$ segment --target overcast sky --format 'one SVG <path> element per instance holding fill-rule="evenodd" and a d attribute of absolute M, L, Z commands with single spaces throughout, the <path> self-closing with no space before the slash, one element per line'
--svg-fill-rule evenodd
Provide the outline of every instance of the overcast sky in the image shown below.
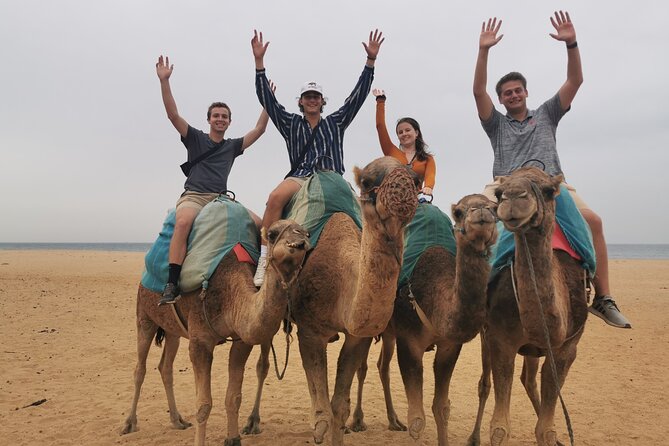
<path fill-rule="evenodd" d="M 184 178 L 179 168 L 187 153 L 164 111 L 154 64 L 160 54 L 168 55 L 175 68 L 170 82 L 181 115 L 193 126 L 207 132 L 206 107 L 219 99 L 231 106 L 234 119 L 225 137 L 241 137 L 254 126 L 261 109 L 254 90 L 254 66 L 250 43 L 254 28 L 262 30 L 270 45 L 265 59 L 268 75 L 278 85 L 277 98 L 290 111 L 299 112 L 295 101 L 302 83 L 314 80 L 324 85 L 329 102 L 325 113 L 338 109 L 353 88 L 366 60 L 361 42 L 377 27 L 386 38 L 377 60 L 374 87 L 386 89 L 388 99 L 386 112 L 389 129 L 403 115 L 417 118 L 438 164 L 435 203 L 446 212 L 461 196 L 481 191 L 491 177 L 492 151 L 478 120 L 472 93 L 472 79 L 481 24 L 488 16 L 502 17 L 504 38 L 489 54 L 489 91 L 501 75 L 518 70 L 528 77 L 529 107 L 535 108 L 555 93 L 566 79 L 565 45 L 552 39 L 549 17 L 556 8 L 571 12 L 583 61 L 584 83 L 558 129 L 558 149 L 566 178 L 603 219 L 608 243 L 669 243 L 669 214 L 666 183 L 669 166 L 669 124 L 666 112 L 669 95 L 669 60 L 665 27 L 669 6 L 660 1 L 608 2 L 600 9 L 588 2 L 475 1 L 471 2 L 374 0 L 280 1 L 1 0 L 0 5 L 0 191 L 1 197 L 0 242 L 153 242 L 165 216 L 183 190 Z M 270 122 L 266 134 L 236 161 L 227 184 L 239 200 L 261 216 L 267 196 L 290 168 L 284 141 Z M 381 154 L 374 123 L 374 101 L 371 95 L 347 131 L 344 144 L 346 179 L 352 182 L 351 167 L 364 165 Z"/>

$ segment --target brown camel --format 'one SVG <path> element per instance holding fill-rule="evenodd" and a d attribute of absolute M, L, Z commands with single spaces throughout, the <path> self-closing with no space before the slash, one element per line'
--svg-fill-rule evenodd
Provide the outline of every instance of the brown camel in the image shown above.
<path fill-rule="evenodd" d="M 408 430 L 398 419 L 393 406 L 390 391 L 389 365 L 397 342 L 398 360 L 408 402 L 409 433 L 413 439 L 418 440 L 424 429 L 426 420 L 423 405 L 423 357 L 425 350 L 436 344 L 436 353 L 434 362 L 435 392 L 432 409 L 437 425 L 438 445 L 448 445 L 448 422 L 450 407 L 448 395 L 450 379 L 463 344 L 473 339 L 483 326 L 485 315 L 486 289 L 490 271 L 489 256 L 491 247 L 497 239 L 495 210 L 497 205 L 482 195 L 467 195 L 451 208 L 455 224 L 456 256 L 442 246 L 430 246 L 421 255 L 412 273 L 409 284 L 400 290 L 391 322 L 382 336 L 383 346 L 377 363 L 385 397 L 390 430 Z M 366 364 L 359 372 L 358 402 L 350 428 L 357 431 L 365 429 L 361 404 L 361 396 Z M 419 309 L 415 310 L 409 300 L 410 294 L 414 296 Z M 417 311 L 422 311 L 427 321 L 418 316 Z"/>
<path fill-rule="evenodd" d="M 176 304 L 178 311 L 186 322 L 187 334 L 183 332 L 170 307 L 157 305 L 160 294 L 140 286 L 137 299 L 137 328 L 138 360 L 134 375 L 135 390 L 131 409 L 120 434 L 137 431 L 137 406 L 146 368 L 146 360 L 154 334 L 158 344 L 164 334 L 165 344 L 159 366 L 168 401 L 170 417 L 173 426 L 179 430 L 191 426 L 181 416 L 176 407 L 173 389 L 173 362 L 182 336 L 189 338 L 189 352 L 195 377 L 197 408 L 195 446 L 205 445 L 206 424 L 212 407 L 211 382 L 211 370 L 214 347 L 228 338 L 234 339 L 229 356 L 229 377 L 225 403 L 228 423 L 226 446 L 241 445 L 238 422 L 244 367 L 253 346 L 257 344 L 269 345 L 286 313 L 287 303 L 286 289 L 299 272 L 309 247 L 308 234 L 301 226 L 293 222 L 282 220 L 269 227 L 268 235 L 270 256 L 266 279 L 261 289 L 257 290 L 253 283 L 254 267 L 247 263 L 240 263 L 232 251 L 223 258 L 209 281 L 205 300 L 201 301 L 199 290 L 184 295 Z"/>
<path fill-rule="evenodd" d="M 353 377 L 365 356 L 373 336 L 382 332 L 391 317 L 403 251 L 403 230 L 413 217 L 417 204 L 416 179 L 407 168 L 391 157 L 376 159 L 363 169 L 355 169 L 356 182 L 361 189 L 362 233 L 350 217 L 342 213 L 335 213 L 325 226 L 317 245 L 310 254 L 300 275 L 291 291 L 292 316 L 298 327 L 298 341 L 311 399 L 314 440 L 318 445 L 329 435 L 333 446 L 343 446 L 345 423 L 350 413 L 350 389 Z M 326 349 L 329 340 L 340 332 L 346 335 L 338 360 L 335 389 L 330 403 L 328 386 Z"/>
<path fill-rule="evenodd" d="M 490 390 L 490 370 L 494 381 L 495 406 L 491 422 L 491 446 L 507 445 L 510 434 L 509 422 L 511 389 L 516 353 L 525 356 L 521 380 L 538 416 L 535 432 L 537 444 L 541 446 L 559 446 L 554 421 L 554 413 L 560 387 L 564 384 L 569 369 L 576 357 L 577 347 L 587 316 L 587 297 L 585 272 L 578 262 L 562 251 L 552 251 L 551 242 L 555 221 L 555 202 L 562 176 L 550 177 L 537 168 L 521 168 L 503 181 L 495 193 L 499 201 L 498 216 L 508 230 L 514 233 L 515 249 L 513 269 L 506 268 L 490 283 L 488 291 L 488 309 L 482 340 L 483 374 L 479 383 L 479 411 L 475 428 L 468 445 L 479 445 L 481 420 L 486 400 Z M 541 395 L 536 380 L 540 356 L 547 356 L 541 371 Z M 557 377 L 554 376 L 550 360 L 549 346 L 552 351 Z"/>

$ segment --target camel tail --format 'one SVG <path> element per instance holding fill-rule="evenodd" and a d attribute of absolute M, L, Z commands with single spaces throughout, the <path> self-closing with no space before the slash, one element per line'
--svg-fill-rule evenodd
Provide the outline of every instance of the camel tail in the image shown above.
<path fill-rule="evenodd" d="M 160 327 L 159 326 L 155 337 L 155 344 L 159 347 L 163 346 L 162 345 L 162 342 L 165 337 L 165 330 Z"/>

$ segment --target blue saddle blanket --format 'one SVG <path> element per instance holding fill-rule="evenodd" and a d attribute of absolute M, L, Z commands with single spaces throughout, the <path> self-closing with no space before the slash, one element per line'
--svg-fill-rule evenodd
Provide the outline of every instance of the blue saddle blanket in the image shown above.
<path fill-rule="evenodd" d="M 455 256 L 456 254 L 456 244 L 453 232 L 453 225 L 449 217 L 436 206 L 428 203 L 419 203 L 415 216 L 405 229 L 404 234 L 404 250 L 402 267 L 398 281 L 398 288 L 402 287 L 408 283 L 411 277 L 416 264 L 422 253 L 427 249 L 434 246 L 442 246 Z"/>
<path fill-rule="evenodd" d="M 284 209 L 283 218 L 293 220 L 305 228 L 310 234 L 310 240 L 311 248 L 315 247 L 325 224 L 334 213 L 342 212 L 350 216 L 357 226 L 361 229 L 362 223 L 360 206 L 357 196 L 348 182 L 339 174 L 333 171 L 319 171 L 307 179 L 303 186 L 293 197 Z"/>
<path fill-rule="evenodd" d="M 223 257 L 239 243 L 249 254 L 256 263 L 259 257 L 258 240 L 258 231 L 246 208 L 240 204 L 223 195 L 203 207 L 195 220 L 188 241 L 188 251 L 182 266 L 179 287 L 184 293 L 208 286 L 208 281 Z M 175 223 L 175 209 L 168 213 L 158 237 L 145 257 L 145 268 L 141 281 L 142 286 L 161 293 L 168 279 L 168 254 Z"/>
<path fill-rule="evenodd" d="M 596 258 L 590 228 L 578 209 L 566 186 L 560 185 L 560 193 L 556 198 L 556 221 L 562 230 L 570 246 L 581 258 L 582 267 L 588 271 L 590 277 L 594 277 L 596 266 Z M 513 262 L 515 247 L 514 234 L 504 228 L 502 223 L 498 221 L 498 239 L 490 258 L 492 266 L 491 279 L 504 268 Z"/>

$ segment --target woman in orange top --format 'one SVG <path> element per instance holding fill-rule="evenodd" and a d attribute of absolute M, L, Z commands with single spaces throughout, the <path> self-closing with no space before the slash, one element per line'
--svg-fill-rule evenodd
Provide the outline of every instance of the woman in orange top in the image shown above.
<path fill-rule="evenodd" d="M 376 98 L 376 126 L 379 139 L 384 155 L 394 157 L 404 164 L 411 167 L 414 172 L 419 176 L 422 186 L 421 193 L 431 196 L 435 184 L 436 166 L 433 156 L 427 152 L 427 145 L 424 141 L 418 122 L 414 119 L 409 117 L 401 118 L 396 125 L 396 132 L 400 143 L 400 147 L 395 146 L 392 142 L 388 133 L 385 122 L 385 103 L 386 97 L 384 91 L 379 89 L 374 89 L 373 93 Z"/>

